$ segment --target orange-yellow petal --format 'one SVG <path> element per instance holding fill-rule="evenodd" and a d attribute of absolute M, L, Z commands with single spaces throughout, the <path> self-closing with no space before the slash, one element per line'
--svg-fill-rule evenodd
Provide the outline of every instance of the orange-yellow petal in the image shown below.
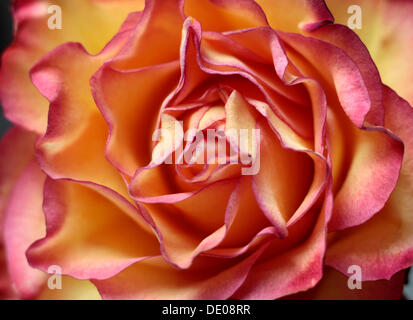
<path fill-rule="evenodd" d="M 349 277 L 353 274 L 343 274 L 331 268 L 324 268 L 323 277 L 315 287 L 307 291 L 286 297 L 286 299 L 313 300 L 401 300 L 405 276 L 405 272 L 401 272 L 395 275 L 389 280 L 365 281 L 361 282 L 361 289 L 349 289 L 348 284 Z"/>

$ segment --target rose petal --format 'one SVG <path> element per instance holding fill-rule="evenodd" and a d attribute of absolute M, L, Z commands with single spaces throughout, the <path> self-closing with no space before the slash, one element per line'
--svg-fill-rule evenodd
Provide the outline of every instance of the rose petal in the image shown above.
<path fill-rule="evenodd" d="M 258 101 L 248 100 L 248 102 L 255 106 L 258 111 L 267 119 L 269 126 L 281 143 L 281 147 L 287 149 L 287 153 L 296 152 L 306 153 L 313 161 L 314 173 L 312 182 L 305 197 L 297 209 L 287 222 L 287 226 L 293 225 L 302 218 L 318 199 L 325 187 L 329 169 L 326 160 L 322 155 L 311 150 L 310 144 L 297 135 L 283 122 L 277 117 L 267 104 Z M 301 81 L 307 85 L 314 95 L 314 109 L 320 107 L 315 104 L 319 102 L 325 103 L 325 96 L 323 99 L 320 91 L 319 84 L 311 79 L 303 78 L 297 78 L 297 81 Z M 315 135 L 316 150 L 322 151 L 324 148 L 324 143 L 322 139 L 324 136 L 324 124 L 322 128 L 318 129 Z M 315 119 L 315 123 L 324 123 L 323 118 Z M 316 112 L 319 115 L 326 111 Z M 304 157 L 303 154 L 298 157 Z"/>
<path fill-rule="evenodd" d="M 173 89 L 178 82 L 179 72 L 179 65 L 176 61 L 128 72 L 117 71 L 109 67 L 104 67 L 92 78 L 92 87 L 96 103 L 107 121 L 110 133 L 106 151 L 108 159 L 122 172 L 132 177 L 137 168 L 148 164 L 150 160 L 152 136 L 162 101 Z M 137 127 L 142 134 L 136 135 Z"/>
<path fill-rule="evenodd" d="M 412 144 L 413 112 L 410 105 L 385 86 L 383 89 L 384 103 L 386 111 L 386 123 L 391 130 L 401 137 L 405 145 L 405 155 L 399 180 L 396 187 L 384 208 L 366 223 L 351 229 L 338 232 L 331 237 L 326 258 L 326 264 L 344 273 L 351 264 L 359 265 L 363 271 L 363 280 L 390 279 L 395 273 L 412 265 L 413 261 L 413 237 L 411 231 L 413 221 L 411 213 L 411 193 L 412 189 L 411 180 L 412 169 L 411 164 L 413 146 Z"/>
<path fill-rule="evenodd" d="M 327 25 L 311 33 L 312 36 L 332 44 L 345 51 L 353 60 L 357 65 L 362 75 L 370 97 L 371 105 L 369 112 L 367 115 L 366 119 L 370 124 L 378 126 L 384 126 L 384 109 L 382 101 L 381 79 L 378 70 L 367 49 L 357 35 L 347 27 L 339 25 Z"/>
<path fill-rule="evenodd" d="M 17 127 L 13 127 L 3 136 L 0 142 L 0 152 L 2 156 L 0 159 L 0 179 L 1 183 L 0 188 L 0 234 L 4 235 L 5 227 L 4 223 L 10 202 L 11 197 L 13 192 L 17 194 L 17 191 L 13 191 L 23 171 L 25 171 L 30 162 L 34 160 L 34 153 L 33 148 L 35 139 L 35 135 Z M 12 290 L 5 245 L 3 242 L 4 236 L 0 237 L 0 298 L 4 299 L 17 297 L 17 292 Z M 24 267 L 24 263 L 20 257 L 17 263 Z M 23 255 L 26 248 L 16 255 Z M 27 193 L 31 195 L 37 190 Z M 19 214 L 24 214 L 27 212 L 16 212 Z M 26 276 L 23 272 L 22 276 Z M 32 270 L 28 272 L 31 274 Z"/>
<path fill-rule="evenodd" d="M 29 166 L 25 169 L 16 183 L 10 198 L 4 223 L 4 238 L 8 264 L 11 279 L 20 296 L 25 299 L 35 297 L 42 287 L 45 280 L 45 275 L 44 273 L 29 266 L 25 254 L 30 245 L 37 239 L 45 235 L 44 219 L 42 207 L 42 193 L 45 176 L 38 166 L 36 162 L 32 161 Z"/>
<path fill-rule="evenodd" d="M 287 73 L 288 59 L 282 47 L 280 40 L 274 30 L 267 28 L 255 28 L 227 34 L 223 36 L 217 33 L 205 32 L 200 48 L 202 68 L 207 72 L 229 75 L 239 75 L 253 83 L 270 103 L 275 113 L 304 138 L 312 137 L 312 119 L 311 110 L 308 106 L 307 95 L 302 85 L 286 85 L 285 79 Z M 251 61 L 251 57 L 256 61 Z M 270 64 L 275 65 L 270 68 Z"/>
<path fill-rule="evenodd" d="M 0 188 L 0 219 L 4 218 L 4 213 L 8 204 L 8 199 L 16 181 L 22 172 L 33 159 L 34 157 L 34 151 L 33 149 L 35 141 L 35 134 L 28 132 L 17 127 L 13 127 L 4 134 L 0 141 L 0 153 L 3 155 L 0 159 L 0 179 L 1 183 Z M 0 229 L 2 225 L 0 222 Z"/>
<path fill-rule="evenodd" d="M 279 231 L 279 237 L 286 237 L 286 224 L 289 219 L 299 207 L 310 187 L 313 176 L 313 165 L 310 157 L 304 154 L 291 151 L 287 149 L 283 149 L 276 136 L 267 125 L 261 122 L 257 125 L 261 135 L 260 142 L 261 155 L 260 156 L 260 169 L 257 174 L 253 176 L 253 188 L 258 202 L 261 208 L 268 218 Z"/>
<path fill-rule="evenodd" d="M 59 45 L 68 41 L 81 41 L 89 51 L 95 53 L 99 52 L 121 26 L 128 13 L 140 10 L 143 5 L 143 0 L 127 0 L 120 3 L 114 0 L 104 1 L 75 0 L 71 1 L 57 0 L 52 2 L 44 0 L 24 0 L 15 2 L 14 14 L 17 30 L 13 44 L 6 50 L 2 57 L 0 76 L 0 94 L 6 117 L 13 122 L 23 127 L 41 134 L 45 133 L 47 122 L 48 102 L 37 91 L 30 82 L 29 71 L 34 64 L 45 54 Z M 62 30 L 48 29 L 48 21 L 52 14 L 47 12 L 50 5 L 59 5 L 62 10 Z"/>
<path fill-rule="evenodd" d="M 226 136 L 239 151 L 242 154 L 250 155 L 253 160 L 252 161 L 258 157 L 257 143 L 255 135 L 253 130 L 256 128 L 256 111 L 250 106 L 249 106 L 240 93 L 234 90 L 229 97 L 225 106 L 226 120 L 225 126 Z M 241 134 L 242 130 L 247 131 L 247 143 L 243 143 L 241 140 Z"/>
<path fill-rule="evenodd" d="M 228 202 L 225 218 L 225 222 L 227 230 L 224 238 L 218 249 L 208 251 L 208 254 L 214 254 L 221 250 L 236 248 L 248 245 L 255 236 L 271 225 L 269 221 L 259 207 L 254 195 L 250 175 L 241 177 L 237 186 L 234 190 Z M 265 230 L 269 232 L 274 230 Z"/>
<path fill-rule="evenodd" d="M 265 13 L 272 28 L 290 32 L 300 32 L 300 27 L 306 30 L 312 30 L 329 23 L 333 22 L 333 17 L 329 11 L 323 0 L 291 0 L 287 1 L 279 0 L 257 0 L 257 3 L 261 6 Z"/>
<path fill-rule="evenodd" d="M 199 20 L 205 30 L 222 32 L 240 29 L 244 29 L 268 25 L 265 14 L 260 7 L 255 1 L 249 0 L 185 0 L 185 12 L 188 16 L 192 16 Z M 215 17 L 212 20 L 211 17 Z"/>
<path fill-rule="evenodd" d="M 358 129 L 353 141 L 354 148 L 352 155 L 347 155 L 350 159 L 345 178 L 335 197 L 333 215 L 329 225 L 329 230 L 334 231 L 344 229 L 364 223 L 380 210 L 382 209 L 396 185 L 398 179 L 403 157 L 403 145 L 399 139 L 388 132 L 379 130 L 360 131 Z"/>
<path fill-rule="evenodd" d="M 153 222 L 156 230 L 161 240 L 161 244 L 165 258 L 175 265 L 181 268 L 188 268 L 191 264 L 194 258 L 202 251 L 210 249 L 218 243 L 214 239 L 207 245 L 200 243 L 206 238 L 211 236 L 210 240 L 215 237 L 223 238 L 219 230 L 224 224 L 224 219 L 227 206 L 230 196 L 235 187 L 237 180 L 233 179 L 216 182 L 196 192 L 188 192 L 185 196 L 172 194 L 168 196 L 168 207 L 162 204 L 164 201 L 162 197 L 152 198 L 150 203 L 144 205 Z M 196 251 L 198 246 L 202 247 L 202 250 Z M 139 198 L 140 201 L 146 201 L 146 198 Z"/>
<path fill-rule="evenodd" d="M 159 247 L 155 237 L 135 208 L 124 199 L 116 196 L 113 191 L 104 190 L 99 193 L 88 186 L 73 182 L 52 180 L 50 178 L 46 181 L 44 195 L 44 208 L 47 231 L 46 237 L 34 243 L 29 249 L 27 254 L 30 264 L 34 267 L 46 271 L 50 265 L 57 265 L 61 267 L 63 274 L 72 276 L 79 279 L 103 279 L 114 275 L 133 263 L 146 257 L 159 254 Z"/>
<path fill-rule="evenodd" d="M 95 286 L 90 281 L 84 280 L 80 280 L 76 279 L 66 276 L 62 276 L 61 281 L 61 289 L 52 289 L 45 287 L 41 294 L 36 298 L 39 300 L 101 300 L 100 294 Z"/>
<path fill-rule="evenodd" d="M 371 107 L 371 102 L 365 81 L 359 68 L 355 62 L 344 51 L 330 43 L 296 34 L 288 33 L 279 33 L 285 44 L 292 48 L 308 61 L 306 66 L 302 65 L 297 67 L 301 70 L 311 68 L 317 70 L 319 74 L 308 73 L 312 71 L 306 70 L 301 71 L 307 76 L 315 78 L 320 81 L 324 88 L 328 90 L 334 83 L 335 93 L 343 109 L 354 124 L 359 127 L 363 126 L 365 118 Z M 295 59 L 290 54 L 289 56 L 297 66 L 300 60 Z M 328 95 L 327 99 L 332 99 Z M 319 79 L 321 73 L 322 79 Z M 288 55 L 289 49 L 286 50 Z"/>
<path fill-rule="evenodd" d="M 233 298 L 240 299 L 274 299 L 278 298 L 312 288 L 322 277 L 323 262 L 326 244 L 326 225 L 331 215 L 332 205 L 331 181 L 329 181 L 327 188 L 325 200 L 323 207 L 318 216 L 316 224 L 309 237 L 299 245 L 289 250 L 282 251 L 274 256 L 267 256 L 267 259 L 257 262 L 252 268 L 247 279 L 237 292 L 233 296 Z"/>
<path fill-rule="evenodd" d="M 41 167 L 50 176 L 54 178 L 68 178 L 80 181 L 88 181 L 109 187 L 128 198 L 127 189 L 121 176 L 115 168 L 106 160 L 104 152 L 107 138 L 107 130 L 105 122 L 94 102 L 89 86 L 89 79 L 105 60 L 110 58 L 119 51 L 123 43 L 127 40 L 128 32 L 124 32 L 117 35 L 100 54 L 93 56 L 87 53 L 81 45 L 73 43 L 64 44 L 48 54 L 32 69 L 31 74 L 33 82 L 42 94 L 50 100 L 49 125 L 46 133 L 37 143 L 37 154 Z M 68 65 L 68 60 L 72 62 Z"/>
<path fill-rule="evenodd" d="M 361 285 L 361 289 L 349 289 L 348 285 L 348 281 L 351 274 L 344 275 L 333 269 L 329 268 L 325 268 L 321 281 L 313 288 L 305 292 L 286 297 L 286 299 L 295 299 L 300 300 L 304 299 L 313 300 L 400 300 L 402 296 L 405 272 L 401 272 L 397 274 L 390 280 L 363 281 Z"/>
<path fill-rule="evenodd" d="M 348 12 L 350 6 L 359 6 L 361 10 L 361 21 L 362 25 L 361 29 L 354 29 L 368 49 L 374 61 L 380 72 L 381 78 L 385 84 L 397 91 L 397 93 L 412 104 L 413 102 L 413 93 L 411 89 L 411 84 L 413 80 L 413 61 L 411 57 L 413 38 L 412 30 L 413 24 L 411 17 L 413 13 L 413 4 L 409 1 L 399 1 L 379 0 L 374 2 L 367 0 L 345 0 L 341 1 L 327 0 L 327 4 L 336 19 L 337 23 L 348 25 L 350 19 L 354 17 L 355 11 Z M 374 28 L 365 27 L 365 26 L 374 26 Z"/>
<path fill-rule="evenodd" d="M 228 299 L 238 287 L 242 284 L 250 269 L 265 247 L 264 247 L 245 258 L 233 261 L 223 260 L 219 260 L 212 258 L 204 258 L 198 263 L 188 270 L 181 270 L 173 268 L 169 265 L 161 258 L 154 258 L 144 261 L 135 264 L 111 279 L 100 281 L 93 281 L 104 299 L 158 299 L 162 300 L 169 299 L 191 300 L 198 299 L 206 300 L 213 299 Z"/>
<path fill-rule="evenodd" d="M 165 63 L 175 60 L 179 57 L 182 28 L 185 18 L 183 11 L 184 0 L 165 0 L 161 1 L 153 0 L 147 0 L 139 22 L 132 33 L 129 42 L 122 51 L 110 64 L 114 69 L 127 70 L 142 68 Z"/>

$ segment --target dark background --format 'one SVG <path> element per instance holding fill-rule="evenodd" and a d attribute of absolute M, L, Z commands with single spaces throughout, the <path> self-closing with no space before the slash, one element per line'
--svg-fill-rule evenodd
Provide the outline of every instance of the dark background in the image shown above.
<path fill-rule="evenodd" d="M 12 39 L 12 35 L 13 25 L 11 16 L 9 8 L 10 0 L 0 0 L 0 28 L 1 32 L 0 45 L 0 53 L 11 43 Z M 9 128 L 10 124 L 4 117 L 2 112 L 0 112 L 0 136 L 2 136 L 5 131 Z M 0 103 L 1 105 L 1 100 Z"/>

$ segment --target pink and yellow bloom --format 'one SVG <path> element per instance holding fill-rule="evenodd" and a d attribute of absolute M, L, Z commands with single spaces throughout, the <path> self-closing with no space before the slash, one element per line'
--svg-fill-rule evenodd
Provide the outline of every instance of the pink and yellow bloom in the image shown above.
<path fill-rule="evenodd" d="M 410 52 L 413 36 L 410 19 L 399 19 L 413 13 L 413 2 L 383 0 L 375 10 L 370 1 L 272 0 L 53 0 L 63 11 L 63 29 L 51 31 L 48 26 L 50 0 L 17 0 L 12 4 L 16 29 L 14 42 L 3 54 L 0 75 L 0 96 L 6 117 L 15 124 L 0 142 L 0 230 L 2 237 L 0 256 L 0 297 L 16 299 L 194 299 L 361 298 L 400 299 L 405 269 L 413 265 L 413 167 L 413 91 Z M 243 163 L 206 164 L 164 163 L 165 156 L 179 156 L 193 144 L 191 140 L 170 144 L 152 140 L 155 129 L 173 130 L 176 121 L 187 131 L 223 130 L 227 135 L 227 146 L 253 158 L 260 143 L 260 170 L 254 175 L 242 175 Z M 357 3 L 363 10 L 363 29 L 354 32 L 346 26 L 347 6 Z M 354 265 L 361 266 L 364 290 L 350 290 L 347 286 L 348 267 Z M 63 290 L 49 290 L 47 284 L 49 266 L 62 267 Z M 228 133 L 230 129 L 249 131 L 251 143 L 241 147 Z"/>

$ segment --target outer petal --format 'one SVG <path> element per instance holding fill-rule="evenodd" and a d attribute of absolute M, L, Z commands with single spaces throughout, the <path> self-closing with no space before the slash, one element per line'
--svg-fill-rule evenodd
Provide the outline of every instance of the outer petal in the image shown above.
<path fill-rule="evenodd" d="M 17 180 L 23 171 L 34 157 L 33 145 L 34 146 L 35 135 L 27 132 L 16 127 L 14 127 L 7 132 L 2 138 L 0 142 L 0 152 L 2 156 L 0 158 L 0 235 L 1 233 L 0 242 L 0 298 L 12 298 L 16 293 L 11 291 L 11 285 L 7 268 L 6 254 L 3 241 L 4 223 L 5 214 L 8 208 L 10 196 Z"/>
<path fill-rule="evenodd" d="M 104 299 L 202 299 L 225 299 L 229 298 L 245 279 L 251 267 L 262 252 L 265 247 L 262 247 L 250 256 L 230 262 L 224 259 L 219 261 L 213 258 L 203 258 L 199 263 L 188 270 L 180 270 L 173 268 L 169 265 L 161 258 L 155 258 L 137 263 L 130 267 L 111 279 L 100 281 L 93 281 Z"/>
<path fill-rule="evenodd" d="M 310 187 L 313 176 L 313 169 L 312 159 L 305 154 L 296 152 L 283 148 L 276 136 L 266 124 L 259 124 L 259 128 L 261 136 L 261 149 L 260 170 L 253 178 L 253 188 L 258 202 L 262 210 L 277 229 L 280 237 L 284 238 L 287 234 L 286 224 L 303 201 Z"/>
<path fill-rule="evenodd" d="M 352 60 L 356 63 L 361 73 L 371 101 L 370 109 L 365 120 L 373 125 L 384 126 L 384 109 L 382 101 L 382 90 L 381 79 L 378 70 L 367 49 L 363 43 L 355 33 L 345 26 L 337 25 L 327 25 L 312 32 L 311 36 L 335 45 L 347 53 Z"/>
<path fill-rule="evenodd" d="M 159 254 L 159 246 L 154 236 L 148 228 L 144 229 L 145 223 L 134 206 L 121 199 L 116 199 L 116 195 L 110 191 L 102 191 L 105 197 L 89 187 L 74 182 L 64 181 L 56 181 L 48 179 L 45 185 L 44 203 L 47 231 L 46 237 L 34 243 L 28 251 L 27 256 L 31 265 L 46 271 L 50 265 L 60 265 L 63 273 L 81 279 L 100 279 L 112 276 L 132 263 L 138 261 L 144 257 Z"/>
<path fill-rule="evenodd" d="M 185 0 L 185 15 L 192 16 L 199 20 L 204 30 L 222 32 L 264 26 L 268 25 L 265 14 L 257 3 L 251 0 Z"/>
<path fill-rule="evenodd" d="M 145 8 L 140 19 L 133 32 L 127 46 L 124 49 L 111 65 L 119 69 L 134 69 L 141 68 L 163 63 L 169 62 L 179 57 L 179 50 L 181 35 L 182 25 L 185 19 L 183 11 L 184 0 L 145 0 Z"/>
<path fill-rule="evenodd" d="M 4 238 L 10 274 L 12 282 L 22 298 L 32 298 L 36 296 L 41 289 L 45 280 L 46 274 L 29 266 L 25 255 L 26 251 L 33 241 L 44 235 L 45 231 L 44 220 L 42 208 L 43 197 L 42 192 L 45 176 L 38 166 L 36 162 L 32 161 L 30 165 L 24 170 L 17 182 L 11 195 L 4 223 Z"/>
<path fill-rule="evenodd" d="M 82 42 L 91 53 L 98 53 L 119 28 L 128 14 L 141 9 L 143 5 L 143 0 L 127 0 L 122 2 L 110 0 L 74 0 L 70 1 L 60 0 L 53 1 L 43 0 L 15 0 L 14 17 L 17 31 L 13 44 L 7 49 L 2 58 L 2 65 L 0 73 L 0 94 L 6 117 L 12 121 L 30 130 L 40 133 L 44 133 L 46 129 L 48 104 L 46 100 L 37 92 L 30 82 L 29 71 L 34 64 L 46 53 L 61 44 L 68 41 L 75 41 Z M 62 10 L 62 30 L 52 30 L 48 28 L 48 20 L 52 15 L 47 12 L 50 5 L 59 5 Z"/>
<path fill-rule="evenodd" d="M 388 88 L 384 87 L 384 103 L 386 110 L 386 125 L 401 138 L 405 145 L 405 155 L 399 180 L 395 189 L 383 210 L 375 215 L 371 220 L 359 226 L 333 234 L 330 239 L 326 259 L 326 263 L 345 274 L 350 265 L 359 265 L 363 271 L 363 280 L 390 279 L 395 273 L 412 265 L 413 261 L 413 235 L 411 231 L 413 227 L 413 217 L 411 213 L 413 209 L 412 196 L 413 188 L 412 184 L 413 134 L 413 111 L 410 105 L 404 101 Z"/>
<path fill-rule="evenodd" d="M 305 292 L 287 297 L 286 299 L 298 299 L 321 300 L 400 300 L 402 296 L 405 272 L 401 272 L 395 275 L 390 280 L 362 281 L 362 289 L 349 289 L 348 284 L 348 276 L 342 274 L 330 268 L 326 268 L 324 271 L 323 277 L 319 283 L 313 288 Z"/>
<path fill-rule="evenodd" d="M 246 281 L 234 295 L 233 297 L 237 299 L 274 299 L 312 288 L 322 278 L 323 260 L 326 244 L 325 242 L 327 229 L 326 225 L 331 215 L 332 205 L 331 180 L 327 187 L 325 201 L 314 228 L 310 236 L 298 246 L 282 253 L 259 262 L 252 268 Z"/>
<path fill-rule="evenodd" d="M 413 2 L 402 0 L 379 0 L 375 1 L 365 0 L 345 0 L 341 1 L 331 0 L 326 0 L 327 4 L 334 16 L 337 23 L 347 25 L 349 19 L 355 12 L 348 13 L 348 8 L 353 5 L 359 5 L 362 11 L 362 28 L 354 30 L 360 37 L 363 42 L 367 47 L 380 72 L 381 77 L 384 83 L 392 88 L 401 96 L 412 104 L 413 102 L 413 91 L 410 86 L 413 81 L 413 62 L 411 56 L 413 41 L 413 34 L 411 31 L 413 27 L 413 21 L 411 18 L 413 14 Z"/>
<path fill-rule="evenodd" d="M 339 46 L 328 42 L 295 34 L 281 33 L 281 37 L 285 40 L 288 54 L 293 55 L 292 59 L 307 75 L 319 78 L 326 92 L 329 105 L 328 110 L 327 133 L 332 152 L 332 158 L 334 174 L 333 181 L 333 189 L 336 195 L 332 219 L 329 226 L 330 230 L 342 229 L 363 223 L 370 218 L 382 208 L 393 190 L 398 179 L 403 153 L 403 146 L 399 139 L 382 127 L 371 127 L 366 130 L 367 123 L 365 119 L 369 120 L 378 125 L 383 125 L 383 112 L 382 102 L 377 100 L 376 95 L 380 99 L 381 89 L 376 89 L 380 82 L 367 54 L 357 38 L 349 30 L 330 26 L 326 26 L 313 33 L 328 40 L 332 37 L 329 32 L 335 31 L 341 40 L 333 39 Z M 349 52 L 356 60 L 340 48 L 346 43 L 354 42 L 361 49 L 358 57 L 352 48 Z M 302 55 L 308 61 L 304 62 L 292 52 L 290 46 Z M 331 91 L 331 84 L 334 84 L 335 89 Z M 339 136 L 344 131 L 345 138 Z M 338 163 L 343 159 L 347 163 Z M 371 183 L 373 178 L 376 183 Z M 324 58 L 319 62 L 321 56 Z"/>

